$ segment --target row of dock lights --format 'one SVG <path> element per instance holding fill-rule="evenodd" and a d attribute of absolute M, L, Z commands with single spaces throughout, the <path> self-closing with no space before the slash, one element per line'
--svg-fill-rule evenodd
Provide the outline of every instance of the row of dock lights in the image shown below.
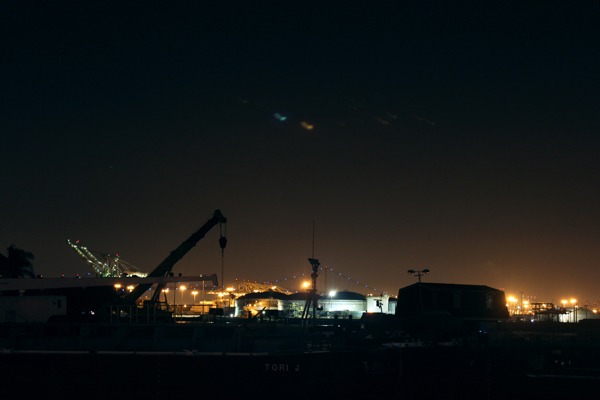
<path fill-rule="evenodd" d="M 117 291 L 121 289 L 121 290 L 125 290 L 124 288 L 122 289 L 122 285 L 120 284 L 115 284 L 114 286 Z M 130 285 L 125 288 L 128 290 L 130 291 L 128 292 L 132 292 L 134 288 L 134 286 L 132 285 Z"/>
<path fill-rule="evenodd" d="M 518 299 L 511 296 L 511 297 L 508 298 L 509 304 L 507 304 L 508 307 L 511 302 L 513 307 L 509 307 L 509 311 L 511 315 L 524 314 L 522 313 L 526 313 L 521 311 L 529 307 L 529 302 L 526 300 L 522 300 L 520 305 L 517 305 Z"/>
<path fill-rule="evenodd" d="M 182 296 L 182 304 L 184 301 L 184 292 L 187 288 L 183 285 L 182 285 L 178 288 L 181 290 Z M 114 287 L 117 291 L 122 290 L 126 290 L 124 289 L 123 289 L 121 284 L 115 284 Z M 194 290 L 190 293 L 194 296 L 194 305 L 196 301 L 196 297 L 199 293 L 199 292 Z M 133 292 L 134 286 L 130 285 L 125 288 L 130 291 L 128 292 Z M 163 290 L 162 288 L 162 293 L 166 295 L 169 291 L 169 288 L 164 288 Z"/>

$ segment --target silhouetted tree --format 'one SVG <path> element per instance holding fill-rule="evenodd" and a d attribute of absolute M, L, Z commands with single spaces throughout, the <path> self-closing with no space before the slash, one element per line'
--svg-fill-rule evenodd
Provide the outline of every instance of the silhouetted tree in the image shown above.
<path fill-rule="evenodd" d="M 34 255 L 30 252 L 17 248 L 13 244 L 7 248 L 8 252 L 8 278 L 31 278 L 35 277 L 33 270 L 33 265 L 30 261 L 34 259 Z"/>

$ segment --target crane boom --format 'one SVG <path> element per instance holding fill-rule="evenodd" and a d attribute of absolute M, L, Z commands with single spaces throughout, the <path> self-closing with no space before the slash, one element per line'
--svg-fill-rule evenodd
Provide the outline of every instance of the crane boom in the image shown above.
<path fill-rule="evenodd" d="M 99 253 L 81 245 L 78 240 L 74 243 L 67 239 L 67 242 L 71 248 L 77 252 L 95 271 L 100 277 L 119 277 L 123 275 L 134 275 L 139 277 L 143 277 L 147 276 L 147 273 L 140 271 L 138 268 L 123 260 L 118 255 L 100 254 L 104 261 L 102 263 L 92 252 Z"/>
<path fill-rule="evenodd" d="M 89 263 L 92 268 L 102 277 L 108 277 L 112 276 L 111 272 L 106 264 L 100 261 L 85 247 L 78 244 L 78 240 L 76 243 L 72 243 L 69 239 L 67 242 L 71 248 L 77 252 L 85 261 Z"/>
<path fill-rule="evenodd" d="M 148 274 L 148 278 L 156 277 L 160 277 L 164 276 L 170 272 L 175 264 L 196 245 L 198 241 L 202 239 L 208 231 L 218 224 L 222 224 L 226 223 L 226 219 L 222 214 L 220 210 L 216 210 L 213 215 L 200 229 L 190 236 L 187 240 L 182 243 L 165 258 L 153 271 Z M 135 302 L 152 284 L 139 284 L 130 294 L 125 297 L 125 300 L 129 302 Z"/>

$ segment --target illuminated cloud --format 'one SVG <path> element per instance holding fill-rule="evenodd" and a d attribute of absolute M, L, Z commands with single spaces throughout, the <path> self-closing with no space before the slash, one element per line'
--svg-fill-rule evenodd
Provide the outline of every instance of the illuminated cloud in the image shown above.
<path fill-rule="evenodd" d="M 430 125 L 435 126 L 435 122 L 429 120 L 425 118 L 419 117 L 415 115 L 414 114 L 414 118 L 418 120 L 426 123 Z"/>
<path fill-rule="evenodd" d="M 303 120 L 300 124 L 302 127 L 308 130 L 312 130 L 314 127 L 315 126 L 311 125 L 304 121 Z"/>
<path fill-rule="evenodd" d="M 389 125 L 389 121 L 383 119 L 379 117 L 375 116 L 374 119 L 378 122 L 385 125 Z"/>

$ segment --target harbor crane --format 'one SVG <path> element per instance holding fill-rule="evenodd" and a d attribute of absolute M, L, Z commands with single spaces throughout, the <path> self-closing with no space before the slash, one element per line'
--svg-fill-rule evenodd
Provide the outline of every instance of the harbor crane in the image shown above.
<path fill-rule="evenodd" d="M 74 243 L 67 239 L 67 242 L 71 248 L 89 264 L 99 277 L 110 278 L 116 278 L 124 276 L 136 276 L 142 278 L 148 276 L 147 272 L 143 272 L 138 268 L 120 258 L 118 254 L 114 255 L 101 253 L 89 249 L 81 244 L 77 241 Z M 105 261 L 100 261 L 94 253 L 98 254 Z"/>
<path fill-rule="evenodd" d="M 184 256 L 214 227 L 218 224 L 221 225 L 225 224 L 227 220 L 222 214 L 220 210 L 215 210 L 212 217 L 207 220 L 200 228 L 185 241 L 174 250 L 151 272 L 147 276 L 151 278 L 168 276 L 170 274 L 174 265 Z M 124 299 L 126 302 L 133 303 L 152 286 L 152 283 L 144 283 L 136 286 Z M 152 301 L 159 301 L 158 297 L 161 292 L 162 286 L 160 283 L 152 296 Z M 219 239 L 219 243 L 223 255 L 223 251 L 226 246 L 227 240 L 222 234 Z"/>

